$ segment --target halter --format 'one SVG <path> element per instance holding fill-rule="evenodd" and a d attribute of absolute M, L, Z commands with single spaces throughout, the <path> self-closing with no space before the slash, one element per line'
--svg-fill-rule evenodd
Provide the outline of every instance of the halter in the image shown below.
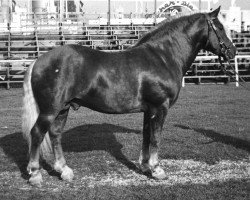
<path fill-rule="evenodd" d="M 208 24 L 209 26 L 214 32 L 219 42 L 221 49 L 221 51 L 223 55 L 224 60 L 228 63 L 229 67 L 232 69 L 232 73 L 231 71 L 227 71 L 225 65 L 222 63 L 221 56 L 218 56 L 219 64 L 220 62 L 221 69 L 224 73 L 232 78 L 236 81 L 247 90 L 250 91 L 250 89 L 248 88 L 240 82 L 239 81 L 235 79 L 233 75 L 238 75 L 241 81 L 245 83 L 244 79 L 240 76 L 239 75 L 235 70 L 230 61 L 231 54 L 230 50 L 230 46 L 227 46 L 218 32 L 218 30 L 213 21 L 216 18 L 211 18 L 213 19 L 207 19 Z M 209 40 L 208 38 L 207 42 L 207 44 Z M 208 32 L 209 34 L 209 29 Z"/>
<path fill-rule="evenodd" d="M 226 60 L 228 61 L 230 60 L 230 56 L 232 55 L 230 51 L 230 46 L 228 46 L 226 45 L 218 31 L 217 27 L 215 25 L 213 20 L 216 18 L 211 18 L 213 19 L 207 19 L 209 27 L 212 29 L 217 37 L 218 40 L 221 48 L 221 51 Z"/>

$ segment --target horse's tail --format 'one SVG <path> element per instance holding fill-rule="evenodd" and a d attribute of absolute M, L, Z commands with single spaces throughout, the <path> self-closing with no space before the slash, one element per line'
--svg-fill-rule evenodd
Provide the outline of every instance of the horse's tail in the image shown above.
<path fill-rule="evenodd" d="M 24 80 L 23 88 L 24 90 L 23 105 L 22 126 L 22 130 L 24 138 L 26 139 L 29 147 L 29 152 L 30 154 L 31 146 L 31 135 L 30 133 L 32 128 L 36 122 L 40 112 L 32 90 L 31 79 L 33 67 L 35 63 L 35 60 L 29 67 L 25 75 Z M 52 150 L 50 138 L 48 133 L 46 133 L 46 134 L 43 141 L 41 145 L 41 151 L 40 151 L 43 157 L 45 157 L 51 154 Z"/>

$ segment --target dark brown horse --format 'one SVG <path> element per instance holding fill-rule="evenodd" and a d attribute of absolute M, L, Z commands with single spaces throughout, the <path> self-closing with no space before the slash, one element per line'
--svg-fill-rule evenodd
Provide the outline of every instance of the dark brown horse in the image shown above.
<path fill-rule="evenodd" d="M 142 172 L 149 172 L 155 179 L 162 179 L 166 177 L 164 170 L 159 165 L 158 150 L 162 128 L 168 110 L 177 100 L 181 87 L 182 79 L 201 49 L 208 50 L 227 59 L 233 58 L 236 52 L 236 48 L 227 36 L 222 24 L 218 19 L 219 8 L 211 13 L 200 13 L 178 18 L 168 22 L 163 22 L 155 29 L 147 34 L 132 48 L 125 51 L 109 53 L 95 50 L 77 45 L 68 45 L 57 48 L 39 57 L 29 68 L 26 74 L 24 84 L 24 99 L 23 132 L 29 142 L 30 158 L 27 169 L 30 175 L 30 183 L 37 186 L 41 185 L 42 177 L 39 171 L 39 159 L 40 149 L 44 154 L 49 148 L 50 139 L 52 143 L 52 147 L 55 157 L 54 169 L 60 173 L 63 180 L 71 181 L 73 177 L 73 172 L 66 164 L 61 145 L 61 139 L 62 131 L 66 121 L 70 107 L 77 110 L 81 105 L 100 112 L 118 114 L 138 112 L 144 112 L 143 133 L 143 143 L 139 161 Z"/>

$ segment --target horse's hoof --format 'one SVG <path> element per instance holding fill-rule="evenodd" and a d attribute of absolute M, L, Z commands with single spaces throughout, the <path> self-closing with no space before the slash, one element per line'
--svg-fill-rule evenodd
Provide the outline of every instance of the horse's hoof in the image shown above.
<path fill-rule="evenodd" d="M 66 165 L 63 169 L 61 176 L 62 179 L 66 181 L 71 182 L 72 181 L 74 176 L 73 171 L 72 169 L 67 166 Z"/>
<path fill-rule="evenodd" d="M 157 166 L 154 170 L 153 168 L 152 175 L 152 177 L 159 180 L 166 179 L 167 176 L 163 169 L 161 167 Z"/>
<path fill-rule="evenodd" d="M 30 179 L 29 177 L 29 182 L 32 186 L 37 187 L 41 188 L 40 187 L 43 185 L 41 183 L 43 182 L 41 173 L 39 172 L 35 172 L 37 173 L 32 173 Z"/>

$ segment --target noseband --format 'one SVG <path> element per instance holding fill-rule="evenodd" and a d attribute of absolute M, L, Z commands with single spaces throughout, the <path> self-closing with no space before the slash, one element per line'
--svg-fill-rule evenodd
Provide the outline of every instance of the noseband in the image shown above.
<path fill-rule="evenodd" d="M 213 20 L 214 20 L 214 18 L 212 19 L 207 19 L 207 21 L 209 26 L 214 32 L 219 42 L 221 50 L 222 53 L 224 58 L 228 61 L 232 55 L 231 51 L 230 50 L 231 45 L 229 46 L 226 45 L 218 31 L 217 27 L 215 25 Z M 208 40 L 209 42 L 209 39 Z"/>

